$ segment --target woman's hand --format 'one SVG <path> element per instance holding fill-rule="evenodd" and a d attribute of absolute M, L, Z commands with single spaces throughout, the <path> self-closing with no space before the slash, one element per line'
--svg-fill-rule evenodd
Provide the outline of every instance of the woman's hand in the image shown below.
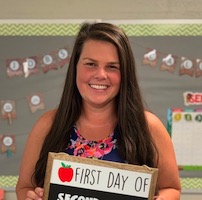
<path fill-rule="evenodd" d="M 44 189 L 40 187 L 36 187 L 34 191 L 29 190 L 27 193 L 27 195 L 26 200 L 42 200 L 43 195 L 44 191 Z"/>

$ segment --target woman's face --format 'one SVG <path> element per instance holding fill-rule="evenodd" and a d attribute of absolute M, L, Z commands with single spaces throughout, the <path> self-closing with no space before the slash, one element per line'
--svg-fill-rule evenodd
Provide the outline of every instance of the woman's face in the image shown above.
<path fill-rule="evenodd" d="M 84 44 L 77 66 L 77 72 L 76 81 L 78 89 L 83 99 L 83 105 L 88 104 L 95 107 L 100 107 L 108 105 L 115 102 L 115 98 L 119 91 L 120 87 L 121 76 L 120 71 L 120 66 L 119 59 L 116 47 L 112 44 L 108 42 L 95 40 L 87 40 Z"/>

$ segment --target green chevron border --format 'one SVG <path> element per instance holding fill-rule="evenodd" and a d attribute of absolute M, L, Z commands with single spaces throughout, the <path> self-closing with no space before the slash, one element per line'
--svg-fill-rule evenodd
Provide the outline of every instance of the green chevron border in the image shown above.
<path fill-rule="evenodd" d="M 142 24 L 132 25 L 120 24 L 119 27 L 120 27 L 125 31 L 128 36 L 202 36 L 202 24 Z"/>
<path fill-rule="evenodd" d="M 80 25 L 81 24 L 55 24 L 57 23 L 50 24 L 30 24 L 16 23 L 6 24 L 2 23 L 1 25 L 0 23 L 0 36 L 69 36 L 76 35 L 78 32 Z M 122 28 L 128 36 L 202 36 L 202 24 L 119 24 L 118 26 Z"/>
<path fill-rule="evenodd" d="M 0 176 L 0 188 L 2 188 L 6 190 L 8 188 L 15 188 L 18 178 L 18 176 Z"/>
<path fill-rule="evenodd" d="M 201 190 L 202 193 L 202 178 L 181 178 L 181 186 L 183 190 L 189 189 L 189 190 L 193 189 L 194 190 L 199 189 L 197 190 Z"/>
<path fill-rule="evenodd" d="M 187 190 L 191 191 L 192 190 L 197 191 L 195 190 L 202 192 L 202 178 L 181 178 L 181 182 L 182 190 Z M 15 188 L 18 178 L 18 176 L 0 176 L 0 188 L 2 188 L 6 190 L 8 188 Z"/>
<path fill-rule="evenodd" d="M 69 36 L 76 35 L 80 27 L 80 24 L 0 24 L 0 36 Z"/>

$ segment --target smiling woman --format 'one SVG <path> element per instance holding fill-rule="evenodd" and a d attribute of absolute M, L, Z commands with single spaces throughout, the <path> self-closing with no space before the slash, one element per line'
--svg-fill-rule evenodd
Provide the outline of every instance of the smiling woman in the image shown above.
<path fill-rule="evenodd" d="M 17 195 L 19 200 L 41 200 L 44 192 L 43 187 L 47 160 L 49 152 L 64 152 L 72 155 L 138 165 L 145 165 L 159 169 L 159 175 L 156 190 L 157 200 L 164 199 L 180 200 L 180 182 L 172 143 L 168 133 L 160 120 L 150 112 L 145 110 L 143 104 L 139 87 L 136 75 L 135 62 L 129 40 L 124 32 L 115 25 L 107 23 L 95 23 L 93 24 L 83 24 L 79 32 L 75 42 L 70 61 L 62 96 L 58 108 L 47 112 L 39 119 L 33 128 L 28 138 L 21 165 L 19 178 L 16 189 Z"/>

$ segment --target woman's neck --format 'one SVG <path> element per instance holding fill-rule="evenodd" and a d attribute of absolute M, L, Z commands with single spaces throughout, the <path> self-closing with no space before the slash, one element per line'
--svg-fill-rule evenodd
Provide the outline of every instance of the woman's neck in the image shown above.
<path fill-rule="evenodd" d="M 76 124 L 77 128 L 80 133 L 85 139 L 94 140 L 98 140 L 103 139 L 107 137 L 113 132 L 115 127 L 117 123 L 117 115 L 114 107 L 110 106 L 112 107 L 106 107 L 101 109 L 97 108 L 87 107 L 89 108 L 84 107 L 78 120 Z"/>

